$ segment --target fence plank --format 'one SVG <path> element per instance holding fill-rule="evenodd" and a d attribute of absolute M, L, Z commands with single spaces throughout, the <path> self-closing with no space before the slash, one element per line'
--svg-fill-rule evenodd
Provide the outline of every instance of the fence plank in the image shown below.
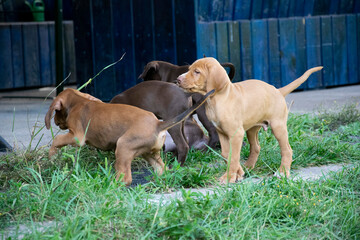
<path fill-rule="evenodd" d="M 314 9 L 315 0 L 305 0 L 304 5 L 304 16 L 309 16 L 313 15 Z"/>
<path fill-rule="evenodd" d="M 33 23 L 23 24 L 23 34 L 24 54 L 24 58 L 25 80 L 25 87 L 35 87 L 41 85 L 40 80 L 40 64 L 39 59 L 38 30 L 37 25 Z"/>
<path fill-rule="evenodd" d="M 154 50 L 153 21 L 153 8 L 152 1 L 133 0 L 133 4 L 134 34 L 134 38 L 135 46 L 134 44 L 135 54 L 135 70 L 137 76 L 141 74 L 145 65 L 150 61 L 154 60 L 155 56 Z"/>
<path fill-rule="evenodd" d="M 340 0 L 330 0 L 329 13 L 330 15 L 334 14 L 338 14 L 339 12 Z"/>
<path fill-rule="evenodd" d="M 261 19 L 262 17 L 262 8 L 263 0 L 252 0 L 252 4 L 251 19 Z"/>
<path fill-rule="evenodd" d="M 333 61 L 333 50 L 332 43 L 333 41 L 331 31 L 332 33 L 331 17 L 329 16 L 325 16 L 321 17 L 321 36 L 322 43 L 321 47 L 322 51 L 322 63 L 324 67 L 322 71 L 323 71 L 324 82 L 324 86 L 333 86 L 335 85 L 333 68 L 334 70 Z"/>
<path fill-rule="evenodd" d="M 267 82 L 269 82 L 269 67 L 268 44 L 267 21 L 263 20 L 253 20 L 251 25 L 252 31 L 252 42 L 253 56 L 253 60 L 254 78 Z"/>
<path fill-rule="evenodd" d="M 310 68 L 322 65 L 321 60 L 321 49 L 320 22 L 320 18 L 318 17 L 308 17 L 310 18 L 306 18 L 306 29 L 307 51 L 307 67 Z M 312 74 L 307 81 L 307 84 L 309 88 L 318 88 L 323 86 L 322 79 L 322 74 Z"/>
<path fill-rule="evenodd" d="M 0 54 L 0 61 L 1 77 L 0 84 L 2 89 L 10 88 L 13 86 L 12 67 L 12 63 L 11 42 L 11 34 L 10 27 L 5 25 L 0 25 L 0 52 L 3 54 Z"/>
<path fill-rule="evenodd" d="M 306 43 L 305 22 L 305 18 L 301 18 L 297 17 L 294 19 L 295 29 L 295 59 L 295 78 L 300 77 L 307 69 L 307 60 Z M 303 84 L 297 89 L 305 89 L 307 85 L 308 84 Z M 292 79 L 292 81 L 294 80 L 296 79 Z"/>
<path fill-rule="evenodd" d="M 210 15 L 211 21 L 222 21 L 223 19 L 223 10 L 224 4 L 223 6 L 223 1 L 217 0 L 213 0 L 208 2 L 212 2 Z"/>
<path fill-rule="evenodd" d="M 87 81 L 90 77 L 94 76 L 93 65 L 93 53 L 92 49 L 93 43 L 93 37 L 91 23 L 91 8 L 90 1 L 86 0 L 78 0 L 73 2 L 74 15 L 73 19 L 74 23 L 74 30 L 76 58 L 77 72 L 76 71 L 77 80 L 77 84 L 80 86 Z M 95 92 L 94 88 L 94 84 L 89 84 L 83 91 L 93 94 Z"/>
<path fill-rule="evenodd" d="M 295 0 L 295 11 L 294 15 L 297 16 L 304 16 L 304 7 L 305 3 L 303 2 L 306 0 Z"/>
<path fill-rule="evenodd" d="M 11 38 L 12 50 L 11 48 L 12 54 L 12 66 L 8 66 L 13 68 L 13 82 L 12 87 L 17 88 L 21 88 L 25 86 L 24 66 L 23 59 L 23 42 L 22 29 L 21 24 L 11 24 Z M 1 47 L 4 44 L 0 44 Z M 1 55 L 0 53 L 0 59 L 1 57 L 2 53 Z"/>
<path fill-rule="evenodd" d="M 40 61 L 40 73 L 41 79 L 40 79 L 42 87 L 43 86 L 48 86 L 52 84 L 51 80 L 51 63 L 50 54 L 49 35 L 48 24 L 46 23 L 41 23 L 38 25 L 39 37 L 39 41 L 40 49 L 39 47 Z"/>
<path fill-rule="evenodd" d="M 241 22 L 240 20 L 240 40 L 241 46 L 242 66 L 242 79 L 245 79 L 244 80 L 253 78 L 254 74 L 253 73 L 253 58 L 252 51 L 251 30 L 251 26 L 250 21 L 246 20 L 242 20 Z"/>
<path fill-rule="evenodd" d="M 154 30 L 155 50 L 154 48 L 155 55 L 155 59 L 156 59 L 173 63 L 176 61 L 176 52 L 174 40 L 175 32 L 173 26 L 174 26 L 173 9 L 172 1 L 168 1 L 154 0 Z M 166 22 L 169 24 L 162 24 Z"/>
<path fill-rule="evenodd" d="M 212 1 L 206 0 L 196 0 L 194 1 L 198 1 L 197 7 L 198 5 L 198 19 L 196 19 L 196 21 L 205 22 L 211 21 L 211 13 L 210 15 L 212 8 Z"/>
<path fill-rule="evenodd" d="M 235 0 L 228 0 L 223 2 L 224 5 L 223 10 L 224 8 L 223 19 L 224 21 L 228 21 L 233 19 L 233 14 L 234 4 Z"/>
<path fill-rule="evenodd" d="M 215 24 L 216 32 L 216 42 L 217 58 L 219 62 L 228 62 L 229 60 L 228 36 L 227 23 L 225 22 L 218 22 Z"/>
<path fill-rule="evenodd" d="M 195 14 L 188 14 L 189 9 L 194 9 L 194 0 L 175 0 L 175 18 L 176 40 L 176 48 L 177 58 L 175 64 L 181 65 L 194 62 L 197 58 L 196 47 L 196 31 L 194 22 L 195 22 Z"/>
<path fill-rule="evenodd" d="M 279 19 L 280 46 L 281 68 L 282 86 L 284 86 L 296 79 L 296 51 L 295 53 L 296 45 L 294 28 L 294 18 L 288 19 Z"/>
<path fill-rule="evenodd" d="M 314 5 L 313 15 L 315 16 L 318 15 L 327 15 L 329 12 L 330 7 L 329 0 L 315 0 Z"/>
<path fill-rule="evenodd" d="M 354 0 L 341 0 L 340 3 L 339 9 L 339 13 L 342 14 L 352 13 L 352 12 L 354 5 Z"/>
<path fill-rule="evenodd" d="M 235 76 L 233 80 L 233 82 L 238 82 L 242 80 L 241 58 L 240 45 L 240 43 L 239 22 L 228 22 L 228 26 L 229 32 L 228 30 L 229 38 L 229 46 L 230 52 L 229 50 L 230 58 L 230 62 L 234 64 L 235 68 Z"/>
<path fill-rule="evenodd" d="M 55 39 L 55 24 L 50 24 L 49 27 L 49 38 L 50 50 L 51 68 L 51 81 L 55 86 L 56 80 L 56 62 Z M 89 61 L 87 62 L 91 62 L 93 61 Z M 75 73 L 73 74 L 78 74 L 76 73 Z M 75 57 L 74 55 L 73 57 Z"/>
<path fill-rule="evenodd" d="M 289 5 L 290 0 L 279 0 L 278 14 L 277 17 L 280 18 L 284 18 L 288 17 L 288 11 L 289 7 L 290 3 Z"/>
<path fill-rule="evenodd" d="M 267 0 L 263 1 L 263 8 L 262 17 L 265 18 L 276 18 L 277 16 L 278 8 L 279 4 L 279 0 Z"/>
<path fill-rule="evenodd" d="M 286 16 L 291 17 L 297 16 L 295 15 L 296 13 L 296 6 L 297 8 L 296 3 L 296 1 L 291 0 L 289 3 L 288 11 L 288 15 Z"/>
<path fill-rule="evenodd" d="M 116 76 L 116 93 L 119 93 L 135 85 L 136 84 L 138 75 L 136 75 L 135 68 L 135 64 L 134 49 L 132 33 L 133 28 L 132 15 L 132 0 L 124 0 L 122 1 L 112 1 L 113 30 L 114 48 L 114 56 L 115 60 L 119 59 L 125 52 L 126 54 L 122 61 L 115 65 L 114 68 Z M 118 9 L 123 9 L 122 14 L 118 14 Z M 125 25 L 128 27 L 121 27 Z"/>
<path fill-rule="evenodd" d="M 357 82 L 360 83 L 360 14 L 358 14 L 356 15 L 357 26 L 357 53 L 358 59 L 357 57 L 358 63 L 358 78 Z"/>
<path fill-rule="evenodd" d="M 76 62 L 74 57 L 75 55 L 74 36 L 74 30 L 73 25 L 70 21 L 66 21 L 63 23 L 64 35 L 64 48 L 64 76 L 67 76 L 70 72 L 71 74 L 68 80 L 67 79 L 67 84 L 70 83 L 76 83 Z"/>
<path fill-rule="evenodd" d="M 235 3 L 234 16 L 234 20 L 243 19 L 250 19 L 251 7 L 251 1 L 245 0 L 236 0 Z"/>
<path fill-rule="evenodd" d="M 93 34 L 94 48 L 93 54 L 94 69 L 95 73 L 97 73 L 106 66 L 110 64 L 114 61 L 113 54 L 112 42 L 111 19 L 111 5 L 109 1 L 102 1 L 92 1 L 92 10 L 93 22 L 92 20 L 94 35 Z M 95 96 L 106 101 L 112 99 L 110 98 L 116 94 L 115 73 L 114 68 L 109 68 L 96 78 L 96 79 L 93 83 L 95 87 Z"/>
<path fill-rule="evenodd" d="M 202 58 L 204 54 L 208 57 L 212 57 L 217 58 L 216 48 L 213 46 L 216 46 L 216 44 L 215 23 L 207 23 L 203 22 L 205 23 L 200 23 L 198 24 L 197 45 L 197 58 Z"/>
<path fill-rule="evenodd" d="M 356 15 L 347 15 L 346 18 L 347 47 L 348 63 L 348 81 L 351 85 L 358 82 L 358 70 L 359 72 L 358 66 L 357 45 L 357 40 Z"/>
<path fill-rule="evenodd" d="M 332 18 L 333 38 L 334 70 L 334 74 L 336 82 L 335 81 L 336 85 L 342 85 L 347 83 L 347 75 L 348 77 L 347 68 L 348 63 L 347 60 L 347 56 L 346 35 L 346 31 L 340 31 L 346 29 L 345 18 L 345 16 L 341 15 L 340 16 L 336 15 L 335 14 Z M 334 30 L 338 28 L 338 31 Z"/>
<path fill-rule="evenodd" d="M 269 83 L 274 86 L 278 88 L 282 86 L 281 81 L 281 71 L 280 58 L 279 39 L 279 35 L 278 20 L 276 19 L 269 19 L 268 22 L 269 45 Z"/>

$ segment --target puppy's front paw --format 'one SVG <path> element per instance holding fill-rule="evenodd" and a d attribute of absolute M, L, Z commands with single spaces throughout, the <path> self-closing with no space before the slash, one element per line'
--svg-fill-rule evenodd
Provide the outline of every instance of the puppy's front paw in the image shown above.
<path fill-rule="evenodd" d="M 219 180 L 220 184 L 235 183 L 235 182 L 243 180 L 244 172 L 243 173 L 242 169 L 237 170 L 239 171 L 233 172 L 226 172 Z"/>
<path fill-rule="evenodd" d="M 277 170 L 274 174 L 274 178 L 275 177 L 279 179 L 286 177 L 289 177 L 290 175 L 290 173 L 278 170 L 278 172 Z"/>
<path fill-rule="evenodd" d="M 49 149 L 48 158 L 51 159 L 57 152 L 57 148 L 51 148 Z"/>
<path fill-rule="evenodd" d="M 252 169 L 255 167 L 255 163 L 252 161 L 247 160 L 244 164 L 245 167 L 251 170 Z"/>

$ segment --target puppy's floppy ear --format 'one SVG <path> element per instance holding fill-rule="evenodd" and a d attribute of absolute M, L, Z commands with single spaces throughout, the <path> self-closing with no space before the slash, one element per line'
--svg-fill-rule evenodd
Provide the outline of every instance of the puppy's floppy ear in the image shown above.
<path fill-rule="evenodd" d="M 150 71 L 154 71 L 154 72 L 158 71 L 159 67 L 159 65 L 157 61 L 151 61 L 153 62 L 149 62 L 144 68 L 143 73 L 140 74 L 138 78 L 139 79 L 141 79 L 146 80 L 150 78 L 150 76 L 148 76 L 150 73 Z"/>
<path fill-rule="evenodd" d="M 62 98 L 58 97 L 57 98 L 53 100 L 52 104 L 51 104 L 47 113 L 45 117 L 45 124 L 47 129 L 49 129 L 51 125 L 51 118 L 54 111 L 56 110 L 60 111 L 63 105 Z"/>
<path fill-rule="evenodd" d="M 226 84 L 230 82 L 230 80 L 225 69 L 216 61 L 217 62 L 210 62 L 206 64 L 208 71 L 207 87 L 206 88 L 207 92 L 208 92 L 213 89 L 217 90 L 215 91 L 220 91 Z"/>

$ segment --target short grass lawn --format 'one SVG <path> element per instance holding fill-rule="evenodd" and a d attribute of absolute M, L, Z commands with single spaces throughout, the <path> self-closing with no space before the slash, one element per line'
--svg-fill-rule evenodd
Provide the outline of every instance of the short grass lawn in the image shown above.
<path fill-rule="evenodd" d="M 271 131 L 260 131 L 259 138 L 262 149 L 255 169 L 246 172 L 247 177 L 257 176 L 264 177 L 260 183 L 241 183 L 219 186 L 216 180 L 226 171 L 226 165 L 220 156 L 219 150 L 191 151 L 184 167 L 180 167 L 171 154 L 163 156 L 169 168 L 162 176 L 157 176 L 142 159 L 136 159 L 132 165 L 133 177 L 137 183 L 128 188 L 115 180 L 115 172 L 113 168 L 114 153 L 99 151 L 90 147 L 77 148 L 65 146 L 54 159 L 48 160 L 47 149 L 36 149 L 31 151 L 11 153 L 0 157 L 0 233 L 5 234 L 9 227 L 16 227 L 25 224 L 31 230 L 24 235 L 25 239 L 255 239 L 360 239 L 360 114 L 355 105 L 349 105 L 337 112 L 329 112 L 323 111 L 315 115 L 290 114 L 288 122 L 289 138 L 294 154 L 292 169 L 303 167 L 340 163 L 350 163 L 343 171 L 332 174 L 327 179 L 310 182 L 301 180 L 281 179 L 271 177 L 280 165 L 280 149 Z M 153 194 L 169 193 L 173 191 L 182 191 L 182 200 L 176 199 L 168 203 L 158 203 L 150 200 Z M 199 188 L 213 186 L 215 194 L 190 193 L 184 188 Z M 249 154 L 249 145 L 246 139 L 240 155 L 243 162 Z M 49 222 L 53 223 L 50 228 L 40 229 L 36 224 Z M 24 232 L 15 232 L 10 236 L 15 239 Z"/>

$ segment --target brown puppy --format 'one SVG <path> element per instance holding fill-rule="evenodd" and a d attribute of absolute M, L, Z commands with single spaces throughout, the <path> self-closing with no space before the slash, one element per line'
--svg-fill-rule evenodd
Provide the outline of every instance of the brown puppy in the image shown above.
<path fill-rule="evenodd" d="M 195 150 L 205 150 L 209 147 L 207 147 L 209 139 L 204 133 L 204 132 L 198 124 L 196 120 L 190 116 L 189 118 L 185 120 L 184 129 L 184 134 L 188 143 L 189 147 Z M 177 146 L 174 139 L 171 136 L 168 131 L 164 145 L 164 151 L 167 152 L 172 152 L 176 153 L 178 151 Z"/>
<path fill-rule="evenodd" d="M 190 66 L 189 71 L 178 77 L 178 85 L 189 92 L 197 92 L 203 94 L 209 89 L 215 89 L 215 93 L 212 97 L 208 99 L 205 105 L 207 117 L 213 122 L 216 127 L 220 140 L 222 155 L 227 160 L 231 154 L 228 171 L 219 179 L 221 183 L 229 182 L 232 183 L 243 178 L 244 172 L 240 165 L 240 153 L 245 130 L 250 144 L 250 155 L 244 166 L 250 168 L 254 168 L 260 149 L 258 138 L 258 133 L 261 127 L 267 128 L 270 125 L 275 136 L 279 143 L 281 151 L 281 164 L 279 170 L 281 174 L 290 175 L 290 169 L 292 161 L 292 150 L 288 142 L 287 122 L 288 110 L 285 100 L 285 96 L 302 84 L 312 73 L 320 70 L 324 67 L 317 67 L 307 70 L 302 76 L 286 86 L 278 89 L 262 81 L 256 80 L 249 80 L 238 83 L 231 83 L 225 71 L 215 58 L 204 58 L 196 61 Z"/>
<path fill-rule="evenodd" d="M 115 150 L 116 161 L 115 168 L 117 175 L 117 180 L 123 174 L 123 181 L 127 184 L 131 184 L 132 180 L 131 171 L 131 163 L 134 158 L 141 155 L 150 163 L 158 174 L 162 174 L 164 168 L 164 164 L 160 156 L 160 151 L 165 140 L 166 130 L 185 120 L 188 116 L 200 106 L 203 102 L 193 106 L 178 116 L 167 121 L 159 121 L 153 113 L 144 110 L 133 106 L 122 104 L 110 104 L 104 103 L 88 94 L 85 94 L 73 89 L 66 89 L 57 96 L 53 101 L 45 117 L 45 125 L 49 130 L 51 117 L 54 111 L 56 111 L 54 121 L 61 129 L 70 129 L 67 134 L 56 136 L 49 151 L 49 158 L 56 153 L 57 149 L 67 145 L 78 145 L 83 146 L 85 143 L 103 150 Z M 212 93 L 209 93 L 203 100 L 205 101 Z"/>
<path fill-rule="evenodd" d="M 144 68 L 144 72 L 138 77 L 145 81 L 152 80 L 159 80 L 172 83 L 176 83 L 176 80 L 178 76 L 188 71 L 189 65 L 178 66 L 167 62 L 161 61 L 150 61 Z M 203 106 L 196 110 L 196 112 L 200 121 L 208 132 L 209 136 L 209 141 L 208 146 L 214 149 L 219 141 L 218 135 L 215 128 L 207 118 L 205 113 L 205 109 Z M 235 73 L 235 66 L 231 63 L 222 63 L 221 66 L 229 68 L 229 77 L 232 81 Z M 200 94 L 195 94 L 192 96 L 193 102 L 199 101 L 201 97 Z"/>
<path fill-rule="evenodd" d="M 152 61 L 148 63 L 147 63 L 142 73 L 140 74 L 139 79 L 143 79 L 144 81 L 151 80 L 159 80 L 167 82 L 176 83 L 177 81 L 177 77 L 182 74 L 188 71 L 190 65 L 184 65 L 180 66 L 172 64 L 167 62 L 161 61 Z M 231 81 L 234 77 L 235 73 L 235 68 L 233 64 L 232 63 L 224 62 L 226 63 L 221 63 L 221 66 L 230 68 L 229 69 L 229 73 L 228 75 Z"/>
<path fill-rule="evenodd" d="M 185 93 L 183 90 L 174 84 L 160 81 L 146 81 L 138 84 L 115 96 L 109 103 L 118 103 L 132 105 L 153 113 L 158 118 L 166 121 L 182 113 L 192 105 L 191 103 L 190 94 Z M 188 144 L 197 144 L 198 141 L 202 141 L 204 134 L 201 128 L 194 122 L 186 120 L 185 126 L 183 122 L 175 126 L 168 130 L 176 146 L 177 157 L 180 164 L 183 165 L 186 159 L 189 148 L 194 146 Z M 193 130 L 192 132 L 186 131 L 185 127 Z M 191 140 L 190 143 L 187 139 Z"/>

